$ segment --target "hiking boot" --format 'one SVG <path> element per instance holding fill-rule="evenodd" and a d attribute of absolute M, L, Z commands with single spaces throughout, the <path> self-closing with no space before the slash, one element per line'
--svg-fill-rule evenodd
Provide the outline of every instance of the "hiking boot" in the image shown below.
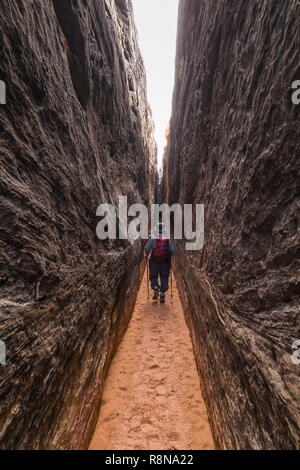
<path fill-rule="evenodd" d="M 161 294 L 160 298 L 160 302 L 161 304 L 165 304 L 165 294 Z"/>
<path fill-rule="evenodd" d="M 153 301 L 154 300 L 158 300 L 159 295 L 159 291 L 157 287 L 156 289 L 154 289 Z"/>

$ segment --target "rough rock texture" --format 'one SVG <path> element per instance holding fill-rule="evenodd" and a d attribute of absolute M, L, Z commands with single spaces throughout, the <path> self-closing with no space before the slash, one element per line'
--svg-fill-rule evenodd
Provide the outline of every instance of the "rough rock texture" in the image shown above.
<path fill-rule="evenodd" d="M 300 10 L 296 0 L 256 0 L 250 1 L 182 0 L 180 4 L 177 58 L 168 175 L 169 201 L 175 203 L 205 203 L 205 247 L 199 252 L 185 253 L 183 242 L 177 241 L 177 277 L 192 335 L 202 385 L 217 448 L 230 449 L 293 449 L 299 447 L 299 367 L 291 363 L 292 342 L 300 338 L 299 323 L 299 185 L 300 143 L 299 108 L 291 103 L 291 84 L 299 78 Z"/>
<path fill-rule="evenodd" d="M 87 447 L 98 417 L 103 381 L 113 353 L 130 318 L 140 277 L 141 243 L 101 242 L 96 238 L 96 209 L 101 202 L 116 202 L 118 195 L 128 195 L 129 202 L 147 202 L 152 142 L 149 138 L 150 119 L 145 91 L 145 72 L 138 47 L 130 0 L 88 0 L 83 1 L 57 0 L 7 0 L 0 3 L 0 79 L 7 83 L 7 105 L 0 108 L 1 211 L 0 216 L 0 300 L 1 314 L 0 337 L 7 345 L 7 366 L 0 366 L 0 442 L 3 449 L 78 449 Z"/>

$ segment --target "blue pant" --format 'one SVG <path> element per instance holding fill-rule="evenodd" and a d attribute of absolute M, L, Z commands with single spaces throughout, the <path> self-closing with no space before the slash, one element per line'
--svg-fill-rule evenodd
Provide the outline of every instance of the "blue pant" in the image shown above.
<path fill-rule="evenodd" d="M 151 288 L 155 289 L 159 288 L 158 276 L 160 276 L 160 280 L 161 284 L 160 289 L 162 293 L 168 292 L 169 286 L 170 263 L 168 262 L 161 263 L 157 262 L 150 258 L 149 265 L 150 270 L 150 274 Z"/>

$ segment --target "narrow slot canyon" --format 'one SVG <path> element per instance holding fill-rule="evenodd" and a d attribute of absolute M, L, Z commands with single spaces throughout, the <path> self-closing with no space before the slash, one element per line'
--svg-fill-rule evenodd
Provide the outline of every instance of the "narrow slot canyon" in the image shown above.
<path fill-rule="evenodd" d="M 114 449 L 119 450 L 213 450 L 214 446 L 205 406 L 201 393 L 197 371 L 191 343 L 176 285 L 173 286 L 173 299 L 169 293 L 165 306 L 148 300 L 147 285 L 147 275 L 145 274 L 137 299 L 130 325 L 113 360 L 104 390 L 100 414 L 96 430 L 90 445 L 90 450 Z"/>
<path fill-rule="evenodd" d="M 300 285 L 299 230 L 300 159 L 299 90 L 300 9 L 297 0 L 179 0 L 173 104 L 160 169 L 155 134 L 155 116 L 148 101 L 146 72 L 131 0 L 2 0 L 0 8 L 0 450 L 299 450 Z M 188 251 L 186 230 L 181 238 L 171 235 L 173 246 L 173 299 L 169 288 L 164 305 L 148 296 L 145 246 L 152 229 L 148 220 L 147 237 L 122 237 L 121 224 L 114 235 L 101 238 L 99 228 L 105 215 L 109 223 L 122 221 L 121 197 L 127 197 L 128 206 L 142 206 L 150 213 L 153 204 L 204 206 L 204 245 Z M 197 219 L 193 211 L 192 224 L 198 235 Z"/>

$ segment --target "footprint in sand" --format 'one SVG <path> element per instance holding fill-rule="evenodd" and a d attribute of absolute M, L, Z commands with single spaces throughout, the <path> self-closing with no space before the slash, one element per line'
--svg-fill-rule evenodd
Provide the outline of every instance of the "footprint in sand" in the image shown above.
<path fill-rule="evenodd" d="M 156 390 L 158 395 L 167 395 L 168 393 L 168 391 L 166 387 L 161 385 L 159 385 Z"/>
<path fill-rule="evenodd" d="M 149 418 L 151 417 L 146 416 L 142 418 L 141 423 L 142 424 L 147 424 L 151 425 L 152 423 L 151 419 Z"/>
<path fill-rule="evenodd" d="M 110 415 L 103 419 L 104 422 L 108 422 L 112 421 L 118 417 L 119 415 L 119 413 L 114 413 Z"/>
<path fill-rule="evenodd" d="M 178 441 L 180 438 L 180 436 L 178 432 L 171 432 L 167 434 L 167 438 L 172 441 Z"/>
<path fill-rule="evenodd" d="M 160 368 L 160 366 L 156 364 L 153 365 L 149 367 L 151 370 L 158 369 Z"/>

